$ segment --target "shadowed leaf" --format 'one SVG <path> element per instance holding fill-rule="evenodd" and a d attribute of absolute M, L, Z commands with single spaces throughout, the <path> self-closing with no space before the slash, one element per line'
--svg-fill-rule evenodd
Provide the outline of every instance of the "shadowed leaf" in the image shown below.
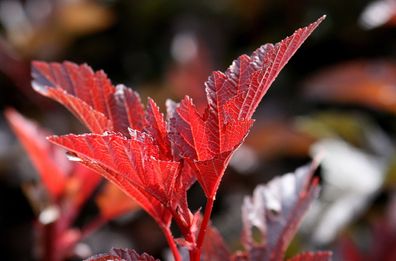
<path fill-rule="evenodd" d="M 136 252 L 135 250 L 127 249 L 120 249 L 114 248 L 107 254 L 100 254 L 89 258 L 84 260 L 85 261 L 108 261 L 112 260 L 117 261 L 159 261 L 159 259 L 155 259 L 155 258 L 145 253 L 141 254 L 141 255 Z"/>
<path fill-rule="evenodd" d="M 295 234 L 303 216 L 307 210 L 313 199 L 317 196 L 319 189 L 316 181 L 311 179 L 316 166 L 312 165 L 299 168 L 294 173 L 290 173 L 280 177 L 275 178 L 265 185 L 260 185 L 255 189 L 252 197 L 246 197 L 243 204 L 242 209 L 243 230 L 242 242 L 245 248 L 247 260 L 281 260 L 290 242 Z M 254 239 L 252 233 L 252 228 L 257 228 L 260 233 L 260 238 L 259 243 Z"/>
<path fill-rule="evenodd" d="M 321 252 L 306 252 L 299 254 L 296 256 L 290 259 L 287 260 L 289 261 L 331 261 L 332 259 L 332 253 L 327 251 L 323 251 Z"/>

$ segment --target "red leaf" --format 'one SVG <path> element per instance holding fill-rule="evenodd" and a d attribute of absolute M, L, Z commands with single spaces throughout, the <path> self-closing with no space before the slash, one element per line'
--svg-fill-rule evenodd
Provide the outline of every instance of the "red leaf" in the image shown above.
<path fill-rule="evenodd" d="M 231 156 L 231 152 L 225 152 L 208 160 L 200 161 L 196 161 L 195 166 L 198 170 L 196 174 L 197 179 L 205 193 L 205 195 L 215 195 L 216 192 L 219 186 L 220 181 L 222 176 L 229 161 Z"/>
<path fill-rule="evenodd" d="M 58 220 L 59 225 L 58 228 L 60 232 L 68 227 L 73 222 L 82 206 L 97 186 L 101 179 L 99 175 L 81 165 L 74 164 L 67 160 L 64 156 L 65 151 L 57 146 L 55 146 L 46 140 L 46 136 L 50 134 L 49 132 L 40 128 L 33 122 L 27 119 L 12 109 L 6 110 L 6 116 L 9 122 L 28 154 L 38 172 L 45 187 L 54 201 L 58 203 L 61 210 L 61 215 Z"/>
<path fill-rule="evenodd" d="M 8 109 L 5 114 L 6 117 L 10 125 L 27 152 L 32 162 L 49 192 L 54 199 L 57 199 L 63 191 L 66 184 L 67 176 L 67 169 L 71 167 L 68 161 L 63 160 L 63 156 L 61 154 L 65 153 L 58 147 L 51 144 L 44 138 L 50 134 L 50 133 L 42 129 L 35 123 L 25 118 L 13 109 Z"/>
<path fill-rule="evenodd" d="M 93 131 L 100 134 L 80 135 L 52 136 L 50 140 L 74 153 L 84 164 L 100 173 L 133 198 L 160 223 L 169 225 L 171 212 L 183 233 L 193 243 L 192 229 L 194 218 L 187 206 L 186 192 L 196 177 L 203 188 L 207 197 L 213 200 L 226 167 L 232 154 L 243 141 L 253 123 L 252 116 L 261 99 L 282 68 L 305 40 L 324 18 L 324 16 L 314 23 L 296 31 L 293 35 L 274 45 L 268 44 L 261 47 L 250 56 L 244 55 L 234 62 L 226 73 L 215 72 L 206 83 L 207 104 L 204 114 L 199 113 L 192 101 L 187 97 L 178 105 L 168 101 L 167 125 L 156 104 L 150 99 L 145 115 L 137 94 L 124 86 L 113 87 L 103 72 L 94 73 L 87 65 L 78 66 L 71 63 L 55 64 L 33 63 L 34 86 L 37 91 L 61 102 Z M 198 239 L 203 239 L 200 233 Z"/>
<path fill-rule="evenodd" d="M 202 248 L 202 255 L 201 259 L 203 260 L 218 261 L 224 261 L 231 260 L 231 256 L 229 251 L 222 237 L 217 229 L 212 226 L 208 226 L 204 242 Z"/>
<path fill-rule="evenodd" d="M 171 148 L 169 140 L 167 131 L 167 127 L 162 113 L 160 113 L 159 108 L 153 100 L 149 98 L 146 113 L 146 120 L 148 124 L 145 128 L 145 131 L 151 135 L 156 143 L 160 150 L 160 156 L 163 158 L 172 159 Z"/>
<path fill-rule="evenodd" d="M 209 145 L 208 143 L 208 139 L 204 121 L 194 105 L 192 100 L 187 96 L 181 102 L 177 108 L 173 118 L 171 124 L 174 124 L 173 131 L 174 142 L 180 145 L 180 151 L 182 155 L 190 158 L 195 159 L 201 160 L 206 159 L 210 156 L 207 149 Z"/>
<path fill-rule="evenodd" d="M 227 104 L 228 112 L 232 111 L 230 108 L 234 109 L 233 119 L 250 119 L 261 100 L 278 74 L 301 45 L 323 20 L 325 15 L 315 22 L 294 32 L 295 33 L 276 44 L 266 44 L 257 49 L 251 56 L 243 55 L 233 62 L 225 74 L 219 72 L 215 72 L 206 83 L 206 90 L 208 101 L 209 109 L 214 112 L 219 123 L 222 123 L 226 117 L 223 107 Z M 238 112 L 238 117 L 236 117 L 236 112 Z"/>
<path fill-rule="evenodd" d="M 150 137 L 145 137 L 146 140 L 128 139 L 118 134 L 106 134 L 102 135 L 94 134 L 85 134 L 83 135 L 68 135 L 59 137 L 55 136 L 50 137 L 50 141 L 62 146 L 78 155 L 88 159 L 93 162 L 98 162 L 103 166 L 113 171 L 121 174 L 135 186 L 147 191 L 164 204 L 170 201 L 174 182 L 179 170 L 179 163 L 171 161 L 164 161 L 157 159 L 158 155 L 158 148 L 146 141 Z"/>
<path fill-rule="evenodd" d="M 299 254 L 296 256 L 290 259 L 287 260 L 289 261 L 331 261 L 332 259 L 332 253 L 328 251 L 321 251 L 319 252 L 307 252 Z"/>
<path fill-rule="evenodd" d="M 161 216 L 157 209 L 158 208 L 163 211 L 158 204 L 153 203 L 159 200 L 164 207 L 173 201 L 173 191 L 174 185 L 179 169 L 179 163 L 177 162 L 159 160 L 155 158 L 158 154 L 158 150 L 156 146 L 150 142 L 150 138 L 143 133 L 138 133 L 130 139 L 125 138 L 120 134 L 114 134 L 108 133 L 102 135 L 94 134 L 55 136 L 49 137 L 50 141 L 59 145 L 76 154 L 77 157 L 81 159 L 83 163 L 96 170 L 105 177 L 115 183 L 117 186 L 139 202 L 145 210 L 157 219 Z"/>
<path fill-rule="evenodd" d="M 307 166 L 298 169 L 292 174 L 287 174 L 281 177 L 277 177 L 271 181 L 266 185 L 260 185 L 255 189 L 252 197 L 245 198 L 242 208 L 242 217 L 244 226 L 242 242 L 247 252 L 248 260 L 281 260 L 290 242 L 297 230 L 299 224 L 302 218 L 312 201 L 317 195 L 319 190 L 316 182 L 312 180 L 312 176 L 315 166 Z M 252 227 L 256 227 L 261 233 L 260 241 L 256 242 L 252 236 Z"/>
<path fill-rule="evenodd" d="M 103 71 L 93 72 L 89 66 L 85 65 L 78 65 L 68 62 L 62 64 L 56 63 L 33 62 L 32 66 L 33 86 L 36 91 L 57 101 L 62 104 L 74 114 L 93 132 L 98 133 L 102 133 L 107 130 L 112 130 L 120 132 L 127 135 L 128 131 L 128 127 L 141 130 L 145 124 L 144 121 L 144 111 L 138 94 L 130 89 L 123 85 L 113 86 Z"/>
<path fill-rule="evenodd" d="M 85 261 L 107 261 L 111 260 L 118 261 L 159 261 L 159 259 L 155 259 L 155 258 L 145 253 L 141 254 L 143 255 L 138 254 L 135 250 L 129 249 L 120 249 L 114 248 L 107 254 L 100 254 L 89 258 L 84 260 Z"/>
<path fill-rule="evenodd" d="M 74 96 L 69 94 L 63 90 L 57 89 L 50 89 L 46 92 L 48 96 L 62 104 L 72 112 L 76 117 L 78 119 L 83 123 L 93 132 L 98 133 L 102 133 L 108 130 L 114 130 L 113 126 L 110 120 L 103 114 L 97 111 L 93 110 L 91 106 L 85 102 L 78 98 Z"/>
<path fill-rule="evenodd" d="M 188 207 L 187 196 L 187 191 L 195 181 L 194 171 L 188 163 L 184 162 L 183 163 L 180 168 L 180 172 L 175 181 L 173 189 L 173 193 L 172 197 L 174 202 L 171 202 L 171 206 L 176 207 L 178 215 L 181 220 L 189 230 L 193 231 L 195 224 L 194 216 Z"/>
<path fill-rule="evenodd" d="M 81 163 L 95 171 L 100 174 L 115 185 L 122 191 L 127 195 L 133 199 L 150 215 L 154 218 L 157 223 L 166 226 L 170 224 L 171 218 L 171 214 L 157 199 L 153 197 L 145 191 L 140 189 L 133 185 L 130 181 L 125 179 L 123 175 L 113 171 L 107 168 L 96 162 L 92 162 L 88 159 L 81 158 Z"/>
<path fill-rule="evenodd" d="M 211 198 L 215 197 L 217 189 L 231 154 L 240 145 L 247 134 L 253 122 L 251 118 L 259 103 L 276 77 L 292 56 L 306 39 L 325 17 L 322 17 L 315 22 L 306 27 L 299 29 L 291 36 L 274 45 L 270 44 L 264 45 L 255 51 L 251 56 L 243 55 L 233 62 L 225 74 L 218 71 L 213 73 L 206 83 L 207 104 L 204 116 L 200 114 L 191 100 L 188 96 L 177 106 L 170 104 L 168 110 L 171 116 L 170 125 L 172 143 L 181 154 L 194 160 L 196 166 L 201 161 L 219 165 L 211 167 L 214 172 L 209 172 L 208 166 L 204 167 L 205 173 L 198 166 L 198 181 L 204 189 L 207 197 Z M 225 154 L 229 156 L 220 156 Z"/>

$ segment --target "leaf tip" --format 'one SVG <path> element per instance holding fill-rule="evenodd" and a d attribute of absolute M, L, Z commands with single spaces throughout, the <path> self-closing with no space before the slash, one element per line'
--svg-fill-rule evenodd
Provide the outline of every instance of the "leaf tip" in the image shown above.
<path fill-rule="evenodd" d="M 151 108 L 156 107 L 158 108 L 158 106 L 155 102 L 151 97 L 148 97 L 147 100 L 147 107 L 153 107 Z"/>
<path fill-rule="evenodd" d="M 5 108 L 4 113 L 5 116 L 7 120 L 8 120 L 15 116 L 19 114 L 17 112 L 14 108 L 10 107 L 6 107 L 8 108 Z"/>
<path fill-rule="evenodd" d="M 315 28 L 324 21 L 327 17 L 327 15 L 325 14 L 323 15 L 316 20 L 315 22 L 311 23 L 312 24 L 307 27 L 313 26 Z"/>
<path fill-rule="evenodd" d="M 34 68 L 40 67 L 45 65 L 46 63 L 42 61 L 34 60 L 31 62 L 31 67 Z"/>
<path fill-rule="evenodd" d="M 56 143 L 57 141 L 60 137 L 61 136 L 55 135 L 50 135 L 52 136 L 48 136 L 47 135 L 46 140 L 52 143 Z"/>
<path fill-rule="evenodd" d="M 320 17 L 314 22 L 311 24 L 315 24 L 318 25 L 328 17 L 326 16 L 328 15 L 324 14 Z"/>
<path fill-rule="evenodd" d="M 31 73 L 32 79 L 32 86 L 34 90 L 43 95 L 46 95 L 48 86 L 51 86 L 51 82 L 47 79 L 43 73 L 44 72 L 48 69 L 48 63 L 40 61 L 32 61 L 31 65 L 32 69 Z"/>

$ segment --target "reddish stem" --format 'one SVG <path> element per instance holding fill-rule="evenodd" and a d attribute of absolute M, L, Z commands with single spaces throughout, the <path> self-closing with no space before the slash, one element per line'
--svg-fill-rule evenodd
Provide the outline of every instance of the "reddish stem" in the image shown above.
<path fill-rule="evenodd" d="M 170 227 L 162 226 L 161 227 L 161 228 L 164 234 L 169 246 L 174 257 L 174 260 L 176 261 L 180 261 L 182 260 L 179 252 L 176 245 L 172 234 L 169 228 Z"/>
<path fill-rule="evenodd" d="M 79 237 L 78 241 L 80 241 L 84 239 L 92 233 L 94 232 L 104 225 L 107 221 L 107 219 L 102 216 L 99 216 L 93 220 L 81 229 L 80 239 Z"/>
<path fill-rule="evenodd" d="M 60 256 L 58 252 L 57 230 L 57 224 L 58 223 L 54 222 L 43 226 L 44 232 L 44 253 L 43 260 L 46 261 L 55 261 L 60 260 Z"/>
<path fill-rule="evenodd" d="M 172 210 L 172 215 L 183 236 L 185 240 L 193 245 L 193 249 L 189 250 L 190 256 L 193 256 L 193 252 L 195 248 L 195 238 L 194 234 L 191 233 L 190 228 L 186 229 L 186 225 L 185 227 L 184 222 L 181 221 L 180 217 L 177 212 L 173 211 Z"/>
<path fill-rule="evenodd" d="M 210 219 L 211 214 L 213 207 L 214 202 L 214 198 L 207 198 L 203 220 L 202 220 L 198 236 L 196 247 L 191 258 L 192 261 L 200 261 L 201 249 L 205 236 Z"/>

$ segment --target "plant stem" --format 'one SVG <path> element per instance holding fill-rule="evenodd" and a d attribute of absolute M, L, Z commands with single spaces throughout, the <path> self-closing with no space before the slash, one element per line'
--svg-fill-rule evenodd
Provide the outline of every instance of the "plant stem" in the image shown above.
<path fill-rule="evenodd" d="M 44 234 L 44 253 L 43 260 L 46 261 L 57 261 L 61 259 L 59 254 L 58 251 L 57 228 L 57 224 L 58 223 L 54 222 L 43 226 Z"/>
<path fill-rule="evenodd" d="M 169 246 L 174 257 L 174 260 L 176 261 L 180 261 L 182 260 L 179 252 L 176 245 L 172 234 L 169 228 L 170 227 L 161 226 L 161 230 L 162 229 Z"/>
<path fill-rule="evenodd" d="M 207 198 L 204 215 L 201 224 L 199 232 L 195 251 L 193 257 L 190 259 L 194 261 L 199 261 L 200 259 L 201 249 L 204 239 L 206 233 L 207 227 L 209 223 L 211 214 L 213 207 L 214 202 L 214 198 Z"/>
<path fill-rule="evenodd" d="M 192 249 L 189 250 L 189 254 L 191 258 L 194 254 L 195 245 L 195 236 L 193 233 L 192 234 L 189 226 L 188 229 L 177 212 L 173 210 L 172 213 L 173 218 L 180 230 L 185 240 L 193 245 Z"/>
<path fill-rule="evenodd" d="M 78 241 L 80 241 L 84 239 L 104 225 L 108 220 L 107 219 L 102 217 L 103 216 L 99 216 L 96 218 L 81 229 L 80 239 L 79 237 Z"/>

